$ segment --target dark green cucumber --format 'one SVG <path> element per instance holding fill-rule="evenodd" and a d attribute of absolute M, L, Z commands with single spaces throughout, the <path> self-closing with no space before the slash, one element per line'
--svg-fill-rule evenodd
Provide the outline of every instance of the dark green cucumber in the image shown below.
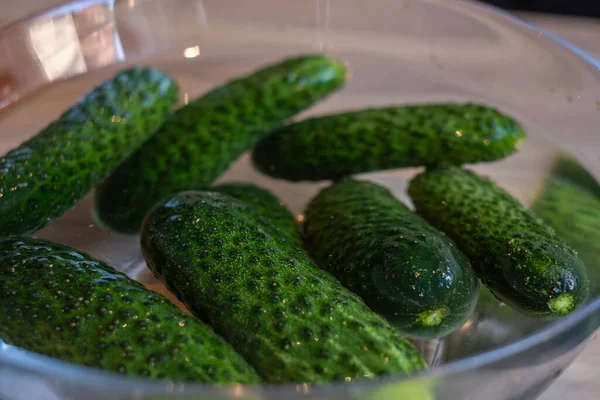
<path fill-rule="evenodd" d="M 590 297 L 600 295 L 600 271 L 597 267 L 600 263 L 600 186 L 590 173 L 575 159 L 566 155 L 560 155 L 556 160 L 551 172 L 531 206 L 532 211 L 540 218 L 555 230 L 556 234 L 575 250 L 586 267 L 586 271 L 589 279 Z M 542 325 L 539 319 L 529 319 L 515 310 L 502 304 L 486 287 L 482 285 L 478 303 L 475 312 L 481 314 L 494 325 L 502 325 L 504 329 L 494 326 L 494 330 L 510 332 L 513 341 L 539 329 Z"/>
<path fill-rule="evenodd" d="M 37 135 L 0 158 L 0 236 L 24 234 L 39 230 L 69 209 L 82 197 L 111 173 L 159 128 L 178 99 L 178 88 L 172 79 L 155 69 L 137 67 L 120 73 L 114 79 L 107 81 L 86 95 L 83 99 Z"/>
<path fill-rule="evenodd" d="M 559 155 L 557 158 L 552 169 L 551 175 L 552 179 L 558 179 L 569 182 L 582 188 L 590 192 L 600 199 L 600 183 L 573 157 L 565 155 Z"/>
<path fill-rule="evenodd" d="M 526 137 L 523 129 L 516 121 L 494 109 L 485 106 L 472 104 L 434 104 L 361 110 L 309 119 L 284 127 L 273 135 L 260 142 L 253 153 L 253 162 L 258 169 L 268 175 L 293 181 L 334 179 L 359 173 L 397 168 L 439 165 L 456 165 L 497 160 L 512 154 Z"/>
<path fill-rule="evenodd" d="M 209 327 L 182 312 L 177 306 L 103 263 L 71 248 L 43 240 L 13 237 L 0 239 L 0 338 L 7 343 L 66 361 L 130 375 L 218 383 L 255 383 L 259 380 L 255 371 L 220 337 Z"/>
<path fill-rule="evenodd" d="M 467 259 L 446 236 L 407 208 L 386 189 L 371 182 L 344 180 L 321 191 L 310 203 L 305 213 L 305 237 L 313 258 L 320 267 L 330 272 L 351 290 L 359 295 L 375 311 L 383 315 L 406 335 L 417 338 L 432 338 L 445 335 L 458 328 L 469 318 L 476 304 L 479 292 L 479 282 Z"/>
<path fill-rule="evenodd" d="M 419 175 L 410 183 L 409 192 L 419 214 L 448 235 L 471 260 L 480 279 L 501 301 L 531 316 L 552 318 L 566 315 L 585 302 L 588 294 L 588 280 L 584 266 L 575 253 L 552 230 L 505 191 L 488 179 L 458 168 L 432 170 Z"/>
<path fill-rule="evenodd" d="M 210 190 L 228 195 L 239 200 L 253 208 L 267 219 L 283 232 L 287 234 L 300 244 L 301 240 L 297 222 L 293 216 L 283 203 L 269 191 L 254 185 L 245 183 L 226 183 L 211 187 Z"/>
<path fill-rule="evenodd" d="M 586 265 L 588 277 L 590 281 L 590 293 L 593 297 L 600 295 L 600 199 L 590 191 L 583 187 L 563 179 L 551 177 L 547 179 L 531 208 L 534 212 L 556 231 L 557 235 L 576 250 L 579 257 Z"/>
<path fill-rule="evenodd" d="M 325 271 L 316 267 L 297 244 L 250 207 L 224 194 L 212 192 L 185 192 L 158 204 L 149 214 L 142 227 L 142 249 L 150 268 L 193 312 L 226 338 L 257 370 L 264 380 L 271 383 L 301 382 L 348 381 L 391 373 L 406 374 L 426 368 L 426 364 L 416 349 L 381 317 L 371 311 L 360 298 L 350 292 Z"/>
<path fill-rule="evenodd" d="M 244 152 L 250 149 L 260 140 L 282 125 L 284 121 L 322 99 L 342 85 L 345 79 L 345 67 L 337 61 L 320 55 L 313 55 L 290 59 L 265 68 L 217 88 L 175 112 L 155 136 L 115 172 L 96 192 L 97 215 L 101 221 L 113 230 L 132 234 L 139 230 L 143 217 L 158 200 L 183 190 L 206 188 L 235 160 Z"/>

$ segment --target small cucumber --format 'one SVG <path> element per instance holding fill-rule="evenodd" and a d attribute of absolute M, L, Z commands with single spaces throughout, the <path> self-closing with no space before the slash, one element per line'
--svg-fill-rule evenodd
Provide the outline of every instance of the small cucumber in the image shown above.
<path fill-rule="evenodd" d="M 381 314 L 408 336 L 419 338 L 432 338 L 445 335 L 458 328 L 469 318 L 477 302 L 479 291 L 479 282 L 467 259 L 446 236 L 408 209 L 386 189 L 373 183 L 362 181 L 344 180 L 323 190 L 310 203 L 305 213 L 305 237 L 313 258 L 320 267 L 330 272 L 348 288 L 362 297 L 373 310 Z"/>
<path fill-rule="evenodd" d="M 598 184 L 592 185 L 592 180 L 577 180 L 577 168 L 581 168 L 574 159 L 568 165 L 572 167 L 571 172 L 575 174 L 570 180 L 559 170 L 555 170 L 553 175 L 546 180 L 541 191 L 536 198 L 531 209 L 542 219 L 556 231 L 557 235 L 576 250 L 579 258 L 583 261 L 587 268 L 587 272 L 590 282 L 590 294 L 595 297 L 600 295 L 600 198 L 595 194 Z M 584 177 L 593 178 L 584 170 Z"/>
<path fill-rule="evenodd" d="M 113 230 L 125 233 L 138 233 L 143 218 L 157 201 L 183 190 L 207 188 L 234 161 L 243 153 L 253 147 L 260 140 L 282 125 L 284 121 L 322 99 L 341 86 L 345 80 L 345 67 L 339 62 L 321 55 L 310 55 L 291 59 L 265 68 L 217 88 L 176 111 L 155 136 L 137 152 L 100 186 L 96 193 L 97 216 L 101 222 Z"/>
<path fill-rule="evenodd" d="M 590 192 L 600 199 L 600 185 L 594 176 L 589 173 L 575 158 L 565 155 L 559 155 L 557 158 L 552 169 L 551 176 L 553 178 L 569 182 L 582 188 Z"/>
<path fill-rule="evenodd" d="M 269 220 L 270 222 L 293 239 L 299 244 L 301 244 L 301 238 L 297 223 L 294 217 L 282 202 L 269 191 L 254 185 L 245 183 L 226 183 L 211 187 L 210 191 L 223 193 L 241 201 L 254 209 Z"/>
<path fill-rule="evenodd" d="M 426 368 L 426 364 L 417 350 L 381 317 L 371 311 L 362 300 L 347 290 L 329 274 L 314 265 L 304 251 L 265 218 L 246 205 L 224 194 L 212 192 L 184 192 L 158 204 L 144 221 L 142 229 L 142 250 L 150 268 L 199 317 L 221 334 L 251 363 L 266 382 L 277 383 L 323 382 L 333 380 L 349 381 L 391 373 L 406 374 Z"/>
<path fill-rule="evenodd" d="M 497 160 L 512 154 L 526 137 L 523 129 L 516 121 L 494 109 L 485 106 L 472 104 L 430 104 L 372 109 L 368 109 L 308 119 L 284 127 L 273 135 L 260 142 L 253 153 L 253 163 L 259 170 L 268 175 L 293 181 L 338 179 L 345 176 L 372 171 L 409 167 L 440 165 L 457 165 Z"/>
<path fill-rule="evenodd" d="M 409 192 L 419 214 L 448 235 L 471 260 L 476 272 L 484 284 L 503 302 L 531 316 L 551 318 L 564 316 L 585 302 L 588 294 L 588 278 L 584 267 L 574 251 L 565 244 L 552 230 L 505 191 L 488 179 L 459 168 L 429 170 L 419 175 L 410 183 Z"/>
<path fill-rule="evenodd" d="M 137 67 L 120 73 L 113 79 L 105 82 L 88 94 L 78 103 L 34 137 L 0 158 L 0 236 L 25 234 L 41 229 L 69 209 L 81 198 L 111 173 L 159 128 L 178 99 L 178 88 L 172 79 L 155 69 Z"/>
<path fill-rule="evenodd" d="M 62 360 L 124 374 L 174 380 L 189 380 L 222 384 L 231 383 L 255 383 L 259 381 L 255 371 L 221 338 L 214 333 L 211 328 L 184 313 L 162 296 L 149 290 L 103 263 L 71 248 L 39 239 L 14 237 L 0 239 L 0 338 L 7 343 Z"/>

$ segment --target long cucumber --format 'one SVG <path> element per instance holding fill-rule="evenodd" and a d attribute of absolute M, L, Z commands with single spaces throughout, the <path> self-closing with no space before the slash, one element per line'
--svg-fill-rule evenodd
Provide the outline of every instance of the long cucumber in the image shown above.
<path fill-rule="evenodd" d="M 281 126 L 284 121 L 322 99 L 342 85 L 345 80 L 345 68 L 340 62 L 320 55 L 311 55 L 286 60 L 227 83 L 215 89 L 176 111 L 155 136 L 128 160 L 97 189 L 96 203 L 99 220 L 113 230 L 126 233 L 135 233 L 139 230 L 143 218 L 153 205 L 164 197 L 185 190 L 207 188 L 234 161 L 244 152 L 251 149 L 257 142 Z"/>

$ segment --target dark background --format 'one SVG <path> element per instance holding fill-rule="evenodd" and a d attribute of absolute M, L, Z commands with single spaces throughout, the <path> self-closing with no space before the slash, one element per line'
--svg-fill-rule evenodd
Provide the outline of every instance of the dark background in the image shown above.
<path fill-rule="evenodd" d="M 572 15 L 592 17 L 600 17 L 600 0 L 479 0 L 486 3 L 509 9 L 540 12 L 558 14 Z"/>

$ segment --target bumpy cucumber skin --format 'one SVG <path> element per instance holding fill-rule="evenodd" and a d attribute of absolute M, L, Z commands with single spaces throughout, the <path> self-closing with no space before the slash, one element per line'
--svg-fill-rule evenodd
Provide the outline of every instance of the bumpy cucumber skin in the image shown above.
<path fill-rule="evenodd" d="M 330 94 L 344 84 L 346 71 L 342 63 L 323 56 L 314 55 L 289 59 L 279 64 L 267 67 L 247 76 L 230 82 L 191 102 L 174 113 L 155 136 L 116 171 L 96 192 L 97 214 L 101 222 L 113 230 L 125 233 L 134 233 L 138 231 L 144 216 L 154 204 L 163 198 L 183 190 L 206 188 L 235 160 L 244 152 L 250 149 L 260 140 L 281 126 L 284 121 Z"/>
<path fill-rule="evenodd" d="M 309 119 L 284 127 L 276 133 L 260 142 L 253 152 L 253 162 L 258 169 L 267 175 L 292 181 L 337 179 L 359 173 L 396 168 L 441 165 L 459 165 L 501 159 L 513 153 L 525 137 L 524 131 L 516 121 L 494 109 L 484 106 L 472 104 L 435 104 L 361 110 Z"/>
<path fill-rule="evenodd" d="M 445 335 L 458 328 L 467 320 L 476 305 L 479 291 L 479 282 L 467 259 L 447 237 L 411 211 L 398 200 L 386 189 L 373 183 L 347 179 L 322 190 L 309 204 L 305 213 L 305 239 L 313 257 L 317 264 L 334 275 L 348 288 L 359 295 L 375 311 L 381 314 L 408 336 L 416 338 L 432 338 Z"/>
<path fill-rule="evenodd" d="M 269 191 L 260 187 L 251 184 L 237 183 L 227 183 L 214 186 L 209 190 L 228 195 L 239 200 L 255 209 L 258 212 L 265 217 L 274 225 L 293 239 L 299 244 L 301 244 L 300 232 L 296 220 L 284 204 Z"/>
<path fill-rule="evenodd" d="M 419 175 L 410 183 L 409 192 L 419 214 L 448 235 L 471 260 L 476 272 L 484 284 L 503 302 L 518 310 L 531 316 L 550 318 L 562 317 L 585 302 L 588 294 L 588 278 L 584 267 L 574 251 L 558 238 L 552 229 L 545 224 L 505 191 L 488 179 L 459 168 L 429 170 Z"/>
<path fill-rule="evenodd" d="M 156 206 L 145 219 L 142 228 L 142 249 L 150 268 L 199 317 L 221 334 L 253 365 L 264 380 L 269 383 L 316 382 L 370 378 L 389 373 L 406 374 L 426 368 L 426 364 L 417 350 L 381 317 L 371 311 L 360 298 L 350 292 L 326 272 L 316 267 L 300 247 L 263 217 L 241 202 L 223 194 L 211 192 L 184 192 Z"/>
<path fill-rule="evenodd" d="M 149 68 L 136 67 L 120 73 L 113 79 L 105 82 L 86 95 L 83 99 L 37 135 L 0 158 L 0 236 L 24 234 L 39 230 L 69 209 L 82 197 L 111 173 L 159 128 L 178 99 L 179 91 L 174 81 L 160 71 Z"/>
<path fill-rule="evenodd" d="M 165 298 L 149 290 L 103 263 L 73 249 L 43 240 L 13 237 L 0 240 L 0 338 L 7 343 L 66 361 L 129 375 L 218 383 L 257 383 L 259 379 L 254 370 L 220 337 L 209 327 L 185 314 Z"/>
<path fill-rule="evenodd" d="M 590 284 L 590 295 L 594 297 L 600 295 L 600 199 L 587 189 L 560 178 L 548 178 L 542 190 L 532 205 L 532 210 L 542 219 L 555 230 L 557 235 L 576 250 L 579 258 L 585 263 Z"/>
<path fill-rule="evenodd" d="M 600 295 L 600 263 L 600 189 L 600 185 L 595 179 L 576 159 L 566 155 L 560 155 L 556 160 L 551 173 L 533 202 L 531 209 L 537 216 L 554 229 L 557 235 L 576 251 L 578 256 L 584 263 L 589 281 L 589 288 L 590 298 Z M 501 307 L 499 301 L 483 285 L 476 310 L 490 315 L 504 323 L 516 322 L 521 330 L 529 320 L 522 321 L 522 317 L 516 316 L 516 311 L 508 307 Z M 530 320 L 535 321 L 536 327 L 539 327 L 539 320 Z"/>

